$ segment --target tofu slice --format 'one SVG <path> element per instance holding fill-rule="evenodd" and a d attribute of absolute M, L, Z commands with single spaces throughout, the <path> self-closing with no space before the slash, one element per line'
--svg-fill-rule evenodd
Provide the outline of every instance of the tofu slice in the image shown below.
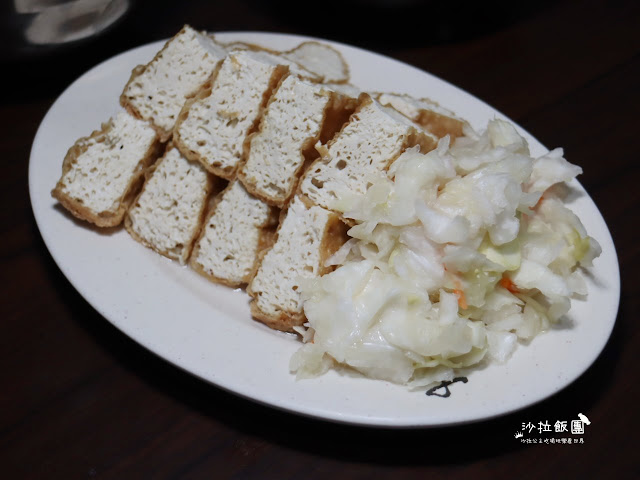
<path fill-rule="evenodd" d="M 212 75 L 221 61 L 227 56 L 227 51 L 206 34 L 197 31 L 187 25 L 180 32 L 170 39 L 149 63 L 135 68 L 120 97 L 121 105 L 140 118 L 150 121 L 157 129 L 163 142 L 170 138 L 177 118 L 187 98 L 193 96 Z"/>
<path fill-rule="evenodd" d="M 146 181 L 140 194 L 130 209 L 125 219 L 125 227 L 134 239 L 168 258 L 177 260 L 182 264 L 186 263 L 190 255 L 194 242 L 200 231 L 209 196 L 215 185 L 214 178 L 199 164 L 190 161 L 183 157 L 177 148 L 170 144 L 164 155 L 153 168 L 149 170 Z"/>
<path fill-rule="evenodd" d="M 253 317 L 274 329 L 293 332 L 293 327 L 302 325 L 305 320 L 299 287 L 302 279 L 315 278 L 329 272 L 332 267 L 325 267 L 325 261 L 342 246 L 347 239 L 346 233 L 347 227 L 341 220 L 339 216 L 321 207 L 306 204 L 303 198 L 296 196 L 291 202 L 283 216 L 277 231 L 277 239 L 273 247 L 264 253 L 256 272 L 247 289 L 248 293 L 252 296 L 251 309 Z"/>
<path fill-rule="evenodd" d="M 349 121 L 328 145 L 322 157 L 312 163 L 303 176 L 299 185 L 299 191 L 313 203 L 328 209 L 338 211 L 337 202 L 341 195 L 350 194 L 362 194 L 366 192 L 371 175 L 386 170 L 397 157 L 408 147 L 420 145 L 421 151 L 427 152 L 437 147 L 437 138 L 425 131 L 405 117 L 394 110 L 381 105 L 367 94 L 362 94 L 360 98 L 361 102 Z"/>
<path fill-rule="evenodd" d="M 239 181 L 233 180 L 215 200 L 215 205 L 206 219 L 200 236 L 196 243 L 190 263 L 193 269 L 214 281 L 235 287 L 247 284 L 255 270 L 256 263 L 261 251 L 271 245 L 278 220 L 278 211 L 250 194 L 246 190 Z"/>
<path fill-rule="evenodd" d="M 110 227 L 120 225 L 129 206 L 137 194 L 142 183 L 145 169 L 156 160 L 162 150 L 155 130 L 146 122 L 138 119 L 123 111 L 102 125 L 101 130 L 93 132 L 90 136 L 79 139 L 69 150 L 63 162 L 62 175 L 51 195 L 76 217 L 102 227 Z"/>

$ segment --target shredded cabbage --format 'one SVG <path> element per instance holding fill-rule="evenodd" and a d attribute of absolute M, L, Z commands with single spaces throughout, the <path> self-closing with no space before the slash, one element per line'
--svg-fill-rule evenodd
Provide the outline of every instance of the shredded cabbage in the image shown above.
<path fill-rule="evenodd" d="M 291 360 L 290 369 L 302 378 L 319 376 L 333 367 L 346 366 L 370 377 L 421 388 L 453 378 L 455 370 L 489 361 L 506 362 L 520 341 L 531 340 L 568 312 L 571 297 L 587 295 L 582 272 L 601 252 L 596 240 L 588 236 L 578 217 L 566 207 L 554 185 L 571 181 L 582 169 L 564 160 L 561 148 L 532 159 L 526 141 L 510 123 L 493 119 L 481 135 L 471 131 L 450 145 L 449 136 L 441 139 L 436 149 L 423 155 L 417 147 L 404 152 L 385 173 L 371 179 L 371 186 L 364 195 L 344 194 L 336 202 L 343 214 L 357 223 L 348 232 L 352 238 L 326 262 L 339 267 L 331 273 L 300 285 L 308 324 L 301 331 L 305 343 Z"/>

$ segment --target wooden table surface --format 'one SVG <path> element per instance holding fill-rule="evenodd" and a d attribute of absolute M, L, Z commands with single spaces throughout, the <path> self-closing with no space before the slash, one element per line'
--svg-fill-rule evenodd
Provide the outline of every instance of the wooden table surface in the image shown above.
<path fill-rule="evenodd" d="M 1 260 L 0 409 L 0 478 L 155 478 L 267 478 L 280 479 L 429 478 L 430 474 L 450 478 L 640 478 L 638 394 L 640 338 L 638 334 L 640 249 L 635 231 L 640 203 L 638 144 L 640 121 L 640 2 L 500 2 L 500 6 L 448 7 L 429 2 L 401 2 L 405 6 L 392 9 L 379 2 L 328 1 L 302 15 L 294 2 L 264 3 L 247 0 L 221 6 L 213 2 L 135 2 L 129 15 L 103 36 L 56 52 L 22 51 L 4 54 L 2 76 L 12 86 L 0 95 L 1 218 L 0 256 Z M 405 430 L 370 429 L 321 422 L 281 412 L 237 397 L 190 376 L 140 347 L 105 320 L 76 292 L 56 266 L 41 239 L 31 211 L 27 183 L 29 152 L 39 123 L 63 87 L 95 63 L 131 47 L 170 36 L 185 23 L 210 31 L 259 30 L 313 35 L 355 44 L 393 57 L 430 72 L 474 94 L 512 118 L 549 147 L 563 146 L 567 158 L 585 169 L 580 179 L 606 219 L 615 243 L 621 268 L 622 292 L 617 322 L 606 348 L 594 364 L 570 386 L 544 402 L 495 420 L 448 428 Z M 591 419 L 583 444 L 524 444 L 512 437 L 523 422 L 575 418 L 580 411 Z"/>

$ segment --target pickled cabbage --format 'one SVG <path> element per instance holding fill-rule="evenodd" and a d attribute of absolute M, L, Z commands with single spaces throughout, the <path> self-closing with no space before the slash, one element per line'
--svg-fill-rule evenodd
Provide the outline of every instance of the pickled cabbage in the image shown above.
<path fill-rule="evenodd" d="M 506 362 L 518 344 L 536 337 L 568 312 L 572 296 L 585 296 L 587 287 L 581 273 L 601 251 L 596 240 L 588 236 L 579 218 L 564 205 L 561 192 L 553 186 L 571 181 L 582 170 L 564 159 L 560 148 L 538 158 L 532 158 L 525 140 L 508 121 L 492 120 L 482 134 L 471 133 L 450 145 L 449 136 L 441 139 L 436 149 L 423 155 L 417 147 L 404 152 L 387 170 L 370 179 L 371 186 L 364 195 L 344 194 L 333 205 L 356 224 L 348 232 L 352 238 L 326 262 L 337 267 L 331 274 L 300 284 L 307 324 L 299 329 L 305 343 L 291 359 L 290 369 L 302 378 L 318 376 L 335 367 L 347 367 L 369 377 L 420 388 L 452 378 L 456 370 L 489 362 Z"/>

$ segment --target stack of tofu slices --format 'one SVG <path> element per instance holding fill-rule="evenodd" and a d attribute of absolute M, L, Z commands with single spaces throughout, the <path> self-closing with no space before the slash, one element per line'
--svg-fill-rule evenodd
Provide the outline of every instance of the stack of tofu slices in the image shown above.
<path fill-rule="evenodd" d="M 279 52 L 243 43 L 221 44 L 211 36 L 187 26 L 169 40 L 149 63 L 135 68 L 120 98 L 122 110 L 89 136 L 78 140 L 68 151 L 53 196 L 74 215 L 103 228 L 122 224 L 135 240 L 219 283 L 234 287 L 247 287 L 253 317 L 273 328 L 290 332 L 305 321 L 299 290 L 300 279 L 317 277 L 331 270 L 324 263 L 347 239 L 348 226 L 339 213 L 331 209 L 342 192 L 365 193 L 369 174 L 385 170 L 406 149 L 418 144 L 423 152 L 434 149 L 440 136 L 460 136 L 465 122 L 433 103 L 401 94 L 363 93 L 349 83 L 348 66 L 338 51 L 318 42 L 306 42 L 291 51 Z"/>

